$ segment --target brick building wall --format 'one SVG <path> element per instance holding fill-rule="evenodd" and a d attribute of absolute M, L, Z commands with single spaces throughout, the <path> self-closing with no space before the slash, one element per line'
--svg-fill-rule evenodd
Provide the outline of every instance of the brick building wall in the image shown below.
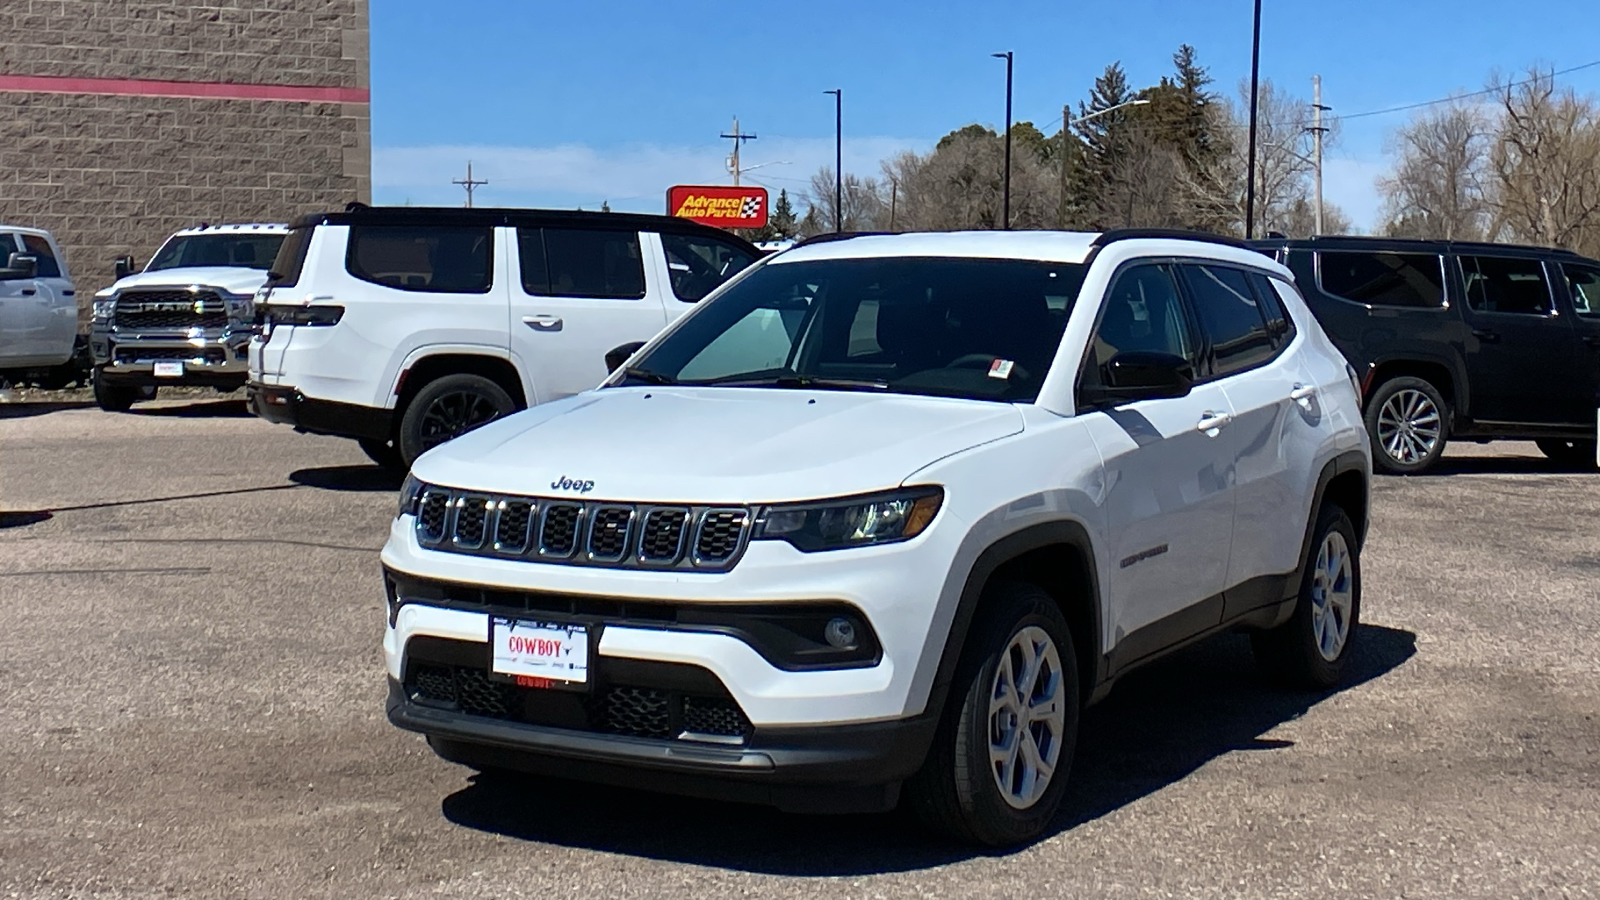
<path fill-rule="evenodd" d="M 368 0 L 0 0 L 0 222 L 49 228 L 62 244 L 83 297 L 110 283 L 113 258 L 130 253 L 143 263 L 171 231 L 201 222 L 284 221 L 303 213 L 370 199 Z"/>

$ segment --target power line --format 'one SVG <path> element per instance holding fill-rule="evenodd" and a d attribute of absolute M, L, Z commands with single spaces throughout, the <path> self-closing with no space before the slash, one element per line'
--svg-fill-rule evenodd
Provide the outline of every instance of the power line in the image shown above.
<path fill-rule="evenodd" d="M 1428 101 L 1340 116 L 1328 117 L 1334 119 L 1354 119 L 1412 110 L 1473 97 L 1496 93 L 1509 88 L 1522 86 L 1593 67 L 1600 66 L 1600 59 L 1576 66 L 1518 81 L 1496 86 L 1473 92 L 1446 97 Z"/>

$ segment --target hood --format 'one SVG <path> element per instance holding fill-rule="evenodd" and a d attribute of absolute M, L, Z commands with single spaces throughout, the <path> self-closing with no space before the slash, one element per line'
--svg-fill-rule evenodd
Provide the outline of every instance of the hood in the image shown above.
<path fill-rule="evenodd" d="M 943 457 L 1023 430 L 1021 411 L 1008 404 L 900 395 L 755 388 L 632 387 L 597 390 L 524 411 L 445 444 L 418 458 L 412 472 L 424 482 L 460 488 L 518 494 L 636 502 L 747 503 L 824 498 L 893 488 L 915 471 Z M 562 481 L 593 488 L 563 488 Z"/>
<path fill-rule="evenodd" d="M 244 267 L 182 267 L 149 272 L 135 273 L 116 282 L 112 289 L 118 291 L 133 288 L 185 288 L 194 285 L 218 288 L 236 295 L 253 296 L 259 288 L 263 286 L 267 277 L 266 271 Z"/>

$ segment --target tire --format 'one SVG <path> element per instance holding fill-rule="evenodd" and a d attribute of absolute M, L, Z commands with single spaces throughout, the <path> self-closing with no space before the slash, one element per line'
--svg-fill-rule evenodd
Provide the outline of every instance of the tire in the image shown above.
<path fill-rule="evenodd" d="M 1252 647 L 1258 663 L 1267 674 L 1290 686 L 1323 691 L 1340 684 L 1359 633 L 1360 611 L 1360 550 L 1353 524 L 1341 508 L 1327 503 L 1320 511 L 1308 552 L 1295 610 L 1288 622 L 1274 629 L 1252 634 Z"/>
<path fill-rule="evenodd" d="M 107 382 L 100 369 L 95 369 L 92 378 L 93 393 L 96 403 L 104 412 L 127 412 L 137 400 L 146 399 L 144 390 L 137 386 L 116 384 Z"/>
<path fill-rule="evenodd" d="M 1536 444 L 1542 453 L 1553 462 L 1564 468 L 1569 468 L 1581 471 L 1592 471 L 1597 467 L 1596 458 L 1596 441 L 1546 438 L 1537 440 Z"/>
<path fill-rule="evenodd" d="M 455 374 L 441 377 L 425 384 L 411 400 L 402 416 L 397 443 L 403 463 L 408 467 L 423 453 L 435 446 L 515 411 L 516 406 L 510 395 L 499 385 L 487 378 L 471 374 Z"/>
<path fill-rule="evenodd" d="M 1416 377 L 1402 376 L 1383 382 L 1374 393 L 1366 409 L 1365 417 L 1375 468 L 1391 474 L 1411 475 L 1423 472 L 1435 465 L 1447 443 L 1451 409 L 1431 382 Z"/>
<path fill-rule="evenodd" d="M 392 442 L 368 438 L 359 438 L 358 444 L 371 461 L 382 468 L 398 472 L 405 472 L 407 467 L 400 451 Z"/>
<path fill-rule="evenodd" d="M 948 701 L 923 767 L 906 784 L 908 804 L 923 822 L 962 841 L 994 847 L 1014 846 L 1037 838 L 1049 827 L 1063 799 L 1075 745 L 1081 705 L 1076 658 L 1069 628 L 1053 597 L 1035 585 L 1003 582 L 986 589 L 978 616 L 964 646 Z M 1059 722 L 1049 716 L 1018 730 L 1013 707 L 994 708 L 991 699 L 1001 693 L 1002 672 L 1014 673 L 1024 646 L 1035 646 L 1041 660 L 1054 660 L 1054 710 L 1059 711 Z M 1003 791 L 991 749 L 996 718 L 1010 716 L 1013 744 L 1011 790 Z M 1057 757 L 1042 783 L 1027 778 L 1030 760 L 1053 756 Z M 1049 665 L 1036 670 L 1049 683 Z M 1015 697 L 1019 692 L 1014 685 L 1005 694 Z M 1049 737 L 1044 748 L 1036 735 Z"/>

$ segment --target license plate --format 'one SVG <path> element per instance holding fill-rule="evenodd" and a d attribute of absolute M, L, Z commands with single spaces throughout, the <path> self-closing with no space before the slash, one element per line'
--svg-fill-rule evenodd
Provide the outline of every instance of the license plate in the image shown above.
<path fill-rule="evenodd" d="M 173 361 L 159 361 L 154 363 L 154 367 L 153 374 L 157 377 L 182 377 L 185 372 L 184 363 Z"/>
<path fill-rule="evenodd" d="M 584 624 L 552 623 L 495 616 L 490 618 L 490 640 L 492 651 L 491 673 L 508 678 L 526 686 L 541 687 L 551 686 L 572 687 L 586 686 L 588 682 L 589 630 Z"/>

